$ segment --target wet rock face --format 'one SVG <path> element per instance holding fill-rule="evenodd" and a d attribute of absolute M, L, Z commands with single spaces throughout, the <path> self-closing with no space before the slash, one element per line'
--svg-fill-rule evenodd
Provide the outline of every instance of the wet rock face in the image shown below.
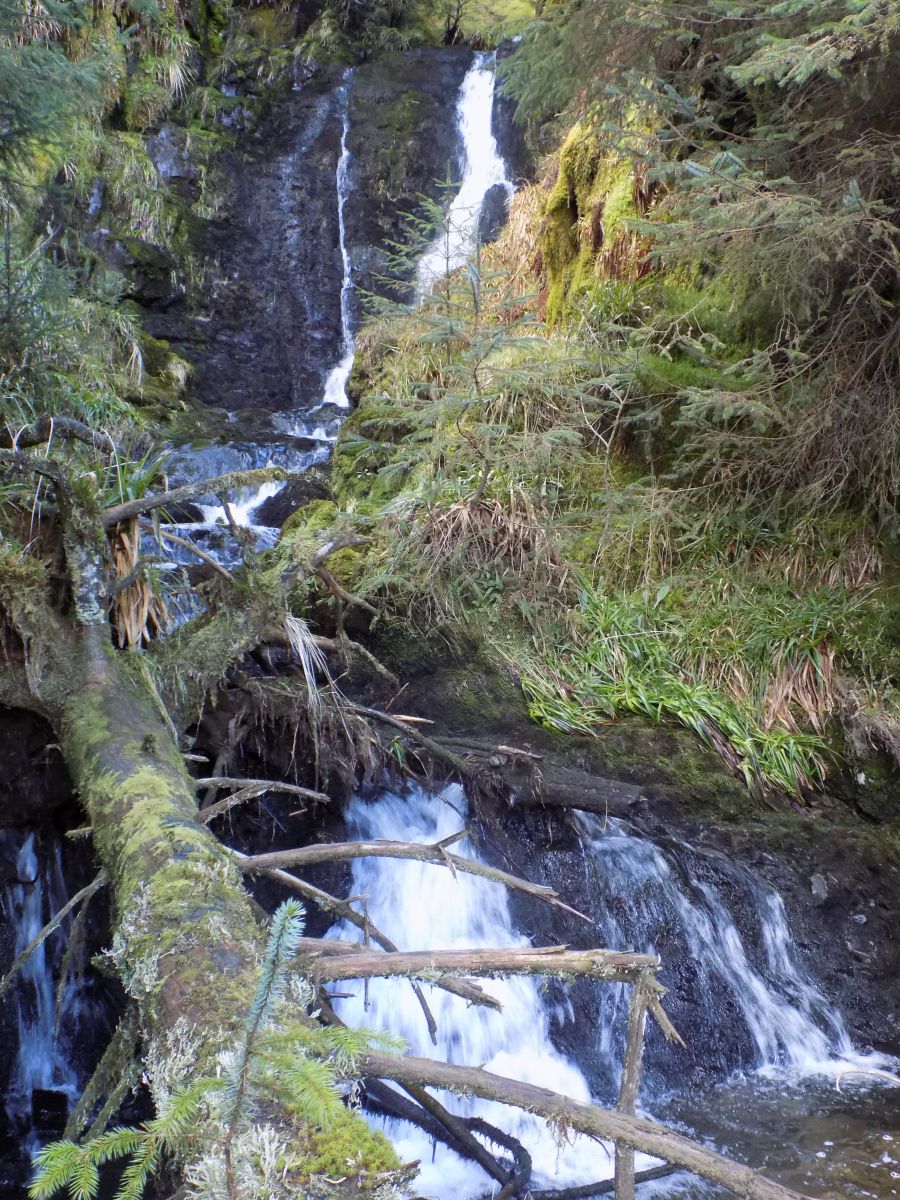
<path fill-rule="evenodd" d="M 164 338 L 195 367 L 193 390 L 198 403 L 237 413 L 243 410 L 287 411 L 306 408 L 319 396 L 340 339 L 339 281 L 340 277 L 335 174 L 340 145 L 340 121 L 329 80 L 283 96 L 252 139 L 224 155 L 215 191 L 225 199 L 221 214 L 198 233 L 196 251 L 204 266 L 205 283 L 184 309 L 147 322 L 149 333 Z"/>
<path fill-rule="evenodd" d="M 452 47 L 387 54 L 355 70 L 350 100 L 350 130 L 349 135 L 351 196 L 346 213 L 346 235 L 357 289 L 383 294 L 392 290 L 383 277 L 388 268 L 389 242 L 404 240 L 405 214 L 421 213 L 422 196 L 435 200 L 441 197 L 441 180 L 459 181 L 462 167 L 455 111 L 459 89 L 473 58 L 470 50 Z"/>
<path fill-rule="evenodd" d="M 498 47 L 496 58 L 497 85 L 492 116 L 492 129 L 500 154 L 507 163 L 509 176 L 513 180 L 529 180 L 534 177 L 535 165 L 532 154 L 528 147 L 524 131 L 516 120 L 516 102 L 503 94 L 504 63 L 515 51 L 515 43 L 508 41 Z"/>
<path fill-rule="evenodd" d="M 45 818 L 48 812 L 70 802 L 72 789 L 68 773 L 58 749 L 52 744 L 54 740 L 49 726 L 40 717 L 20 709 L 0 709 L 0 828 L 23 825 Z M 0 888 L 9 865 L 0 859 Z"/>
<path fill-rule="evenodd" d="M 504 184 L 496 184 L 488 190 L 485 195 L 479 219 L 479 237 L 482 243 L 491 243 L 497 239 L 506 221 L 509 210 L 509 194 Z"/>
<path fill-rule="evenodd" d="M 271 421 L 271 413 L 307 414 L 320 402 L 328 375 L 341 356 L 341 264 L 337 177 L 345 102 L 349 111 L 350 190 L 345 207 L 346 240 L 358 289 L 378 290 L 389 242 L 404 239 L 404 214 L 418 209 L 422 194 L 438 199 L 440 179 L 461 174 L 455 108 L 458 91 L 473 56 L 466 49 L 432 49 L 384 55 L 353 70 L 347 99 L 343 76 L 334 71 L 303 80 L 273 103 L 268 116 L 219 161 L 217 178 L 209 184 L 221 206 L 214 220 L 196 227 L 192 241 L 202 280 L 179 304 L 146 291 L 145 329 L 194 365 L 191 387 L 199 413 L 209 413 L 209 430 L 186 431 L 175 440 L 196 446 L 199 439 L 253 446 L 290 441 Z M 147 145 L 159 172 L 187 196 L 195 185 L 195 174 L 179 131 L 166 126 Z M 218 429 L 227 413 L 227 429 Z"/>

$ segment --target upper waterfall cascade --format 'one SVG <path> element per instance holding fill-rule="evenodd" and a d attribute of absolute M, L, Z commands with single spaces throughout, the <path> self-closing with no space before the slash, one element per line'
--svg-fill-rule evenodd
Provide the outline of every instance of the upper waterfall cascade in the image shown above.
<path fill-rule="evenodd" d="M 462 85 L 457 103 L 456 118 L 464 153 L 464 167 L 461 185 L 450 205 L 444 225 L 420 261 L 417 276 L 417 291 L 420 299 L 431 290 L 440 278 L 464 265 L 476 249 L 480 217 L 485 198 L 491 188 L 501 184 L 510 195 L 513 189 L 505 163 L 499 152 L 491 124 L 495 84 L 495 58 L 494 54 L 480 53 L 476 58 Z"/>
<path fill-rule="evenodd" d="M 454 113 L 464 162 L 462 181 L 447 213 L 446 233 L 439 235 L 421 259 L 416 282 L 419 298 L 445 272 L 463 265 L 475 249 L 481 210 L 488 190 L 500 183 L 511 193 L 513 188 L 492 132 L 495 56 L 487 53 L 477 53 L 463 81 Z M 353 69 L 348 69 L 332 100 L 341 121 L 340 151 L 335 174 L 340 259 L 342 266 L 340 290 L 341 337 L 338 359 L 325 380 L 321 401 L 308 411 L 279 414 L 275 423 L 288 435 L 312 443 L 310 450 L 276 454 L 258 465 L 281 465 L 300 472 L 327 459 L 350 403 L 346 388 L 353 367 L 355 348 L 353 267 L 347 240 L 346 213 L 351 194 L 349 135 L 350 131 L 350 97 L 353 84 Z M 281 489 L 281 484 L 266 484 L 258 489 L 246 489 L 232 500 L 230 517 L 221 503 L 202 505 L 203 522 L 184 522 L 179 526 L 192 536 L 228 526 L 231 522 L 254 533 L 259 545 L 273 544 L 275 532 L 255 520 L 256 509 Z M 223 552 L 216 548 L 216 557 L 224 557 L 224 566 L 234 565 L 240 558 L 240 547 Z"/>
<path fill-rule="evenodd" d="M 336 188 L 338 204 L 339 246 L 342 263 L 342 276 L 340 300 L 342 340 L 341 349 L 341 359 L 328 376 L 325 387 L 322 406 L 334 405 L 342 409 L 349 408 L 346 386 L 353 366 L 355 346 L 352 322 L 353 318 L 352 307 L 353 283 L 352 266 L 347 246 L 345 214 L 350 188 L 349 179 L 350 153 L 348 147 L 349 119 L 349 95 L 351 83 L 351 73 L 348 69 L 342 88 L 342 122 L 341 151 L 336 174 Z"/>

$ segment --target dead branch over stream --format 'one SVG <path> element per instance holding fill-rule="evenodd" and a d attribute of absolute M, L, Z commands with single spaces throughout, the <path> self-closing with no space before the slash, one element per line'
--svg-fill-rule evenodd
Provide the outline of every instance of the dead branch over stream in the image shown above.
<path fill-rule="evenodd" d="M 451 853 L 443 842 L 434 845 L 381 840 L 313 845 L 290 850 L 273 852 L 239 859 L 238 864 L 243 873 L 253 873 L 272 868 L 301 867 L 323 862 L 351 860 L 366 857 L 409 859 L 444 866 L 454 872 L 459 871 L 486 878 L 510 888 L 541 899 L 590 923 L 590 918 L 563 902 L 552 888 L 527 881 L 496 868 Z"/>
<path fill-rule="evenodd" d="M 428 1059 L 372 1051 L 366 1055 L 361 1065 L 364 1075 L 409 1085 L 438 1087 L 518 1107 L 549 1120 L 557 1129 L 581 1132 L 593 1138 L 620 1142 L 638 1151 L 660 1158 L 729 1189 L 735 1194 L 748 1200 L 809 1200 L 800 1193 L 774 1182 L 753 1169 L 730 1159 L 650 1120 L 580 1102 L 538 1086 L 513 1080 L 475 1067 L 464 1067 Z"/>
<path fill-rule="evenodd" d="M 654 956 L 632 954 L 603 949 L 589 950 L 571 950 L 565 946 L 534 948 L 507 947 L 494 949 L 431 950 L 410 952 L 323 955 L 318 947 L 302 950 L 311 960 L 310 973 L 318 983 L 360 978 L 406 976 L 423 979 L 448 972 L 491 978 L 512 975 L 550 975 L 563 978 L 585 977 L 608 982 L 636 983 L 647 969 L 658 967 L 660 960 Z"/>

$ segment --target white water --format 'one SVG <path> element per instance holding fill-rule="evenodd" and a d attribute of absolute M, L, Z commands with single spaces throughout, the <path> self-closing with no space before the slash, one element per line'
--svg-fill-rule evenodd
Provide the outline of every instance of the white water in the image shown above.
<path fill-rule="evenodd" d="M 766 1073 L 779 1072 L 790 1078 L 832 1074 L 848 1063 L 881 1064 L 880 1056 L 861 1057 L 854 1050 L 840 1014 L 815 987 L 800 967 L 781 897 L 758 876 L 737 864 L 671 841 L 664 849 L 652 841 L 635 835 L 623 823 L 582 813 L 578 815 L 593 903 L 592 912 L 603 943 L 612 948 L 658 953 L 671 961 L 675 947 L 690 956 L 693 972 L 689 986 L 706 1019 L 726 1031 L 719 1045 L 708 1045 L 708 1062 L 724 1072 L 745 1065 Z M 597 1052 L 610 1074 L 624 1023 L 624 1000 L 619 989 L 598 989 Z M 736 1011 L 753 1054 L 752 1063 L 735 1062 L 732 1038 L 727 1037 L 728 1012 Z M 725 888 L 751 912 L 756 928 L 752 946 L 739 932 L 726 901 Z"/>
<path fill-rule="evenodd" d="M 16 985 L 3 1001 L 14 1007 L 18 1036 L 18 1055 L 5 1101 L 7 1115 L 13 1125 L 30 1126 L 33 1091 L 40 1090 L 63 1092 L 73 1101 L 79 1094 L 79 1080 L 57 1038 L 58 1014 L 56 991 L 51 965 L 49 944 L 45 942 L 32 953 L 20 969 Z M 36 851 L 34 834 L 28 834 L 17 853 L 15 866 L 18 882 L 9 884 L 2 895 L 3 920 L 15 931 L 14 955 L 18 956 L 66 901 L 67 891 L 62 872 L 61 853 L 58 843 L 52 856 L 42 869 Z M 63 998 L 62 1007 L 72 1018 L 77 999 L 71 986 Z M 65 937 L 62 931 L 51 936 L 57 938 Z"/>
<path fill-rule="evenodd" d="M 704 855 L 685 845 L 660 846 L 629 831 L 623 824 L 579 813 L 596 944 L 620 948 L 672 956 L 675 945 L 695 963 L 696 975 L 689 982 L 664 980 L 699 1011 L 685 1035 L 701 1039 L 696 1051 L 704 1066 L 723 1077 L 740 1067 L 779 1077 L 779 1086 L 794 1088 L 804 1077 L 832 1075 L 845 1063 L 892 1066 L 878 1055 L 862 1059 L 853 1049 L 840 1016 L 802 972 L 779 895 L 750 871 L 717 856 L 715 864 L 726 891 L 701 875 Z M 552 1005 L 536 980 L 521 978 L 484 984 L 503 1004 L 502 1014 L 472 1006 L 436 988 L 424 989 L 438 1027 L 438 1045 L 431 1044 L 422 1011 L 407 981 L 385 979 L 340 986 L 354 996 L 334 1002 L 347 1023 L 400 1035 L 414 1054 L 479 1065 L 503 1075 L 533 1082 L 580 1100 L 591 1099 L 588 1084 L 579 1067 L 554 1047 L 550 1030 L 574 1016 L 568 1000 Z M 375 925 L 404 949 L 529 945 L 513 925 L 504 889 L 485 879 L 453 875 L 444 868 L 410 861 L 365 858 L 354 863 L 350 894 L 365 898 L 365 909 Z M 517 1137 L 533 1155 L 535 1186 L 572 1186 L 611 1176 L 613 1161 L 608 1149 L 579 1137 L 560 1146 L 541 1120 L 503 1106 L 442 1094 L 442 1103 L 464 1116 L 480 1116 Z M 346 814 L 351 837 L 435 843 L 464 827 L 467 805 L 461 789 L 452 785 L 439 799 L 415 787 L 402 796 L 388 792 L 372 803 L 355 798 Z M 491 1190 L 483 1173 L 404 1121 L 377 1119 L 405 1161 L 420 1159 L 419 1190 L 440 1200 L 467 1200 Z M 606 1104 L 618 1089 L 628 990 L 622 985 L 595 985 L 596 1017 L 581 1017 L 582 1059 L 602 1076 Z M 758 927 L 747 945 L 728 908 L 739 901 Z M 735 1016 L 744 1040 L 752 1047 L 752 1062 L 742 1061 L 726 1028 Z M 358 941 L 358 929 L 341 923 L 329 935 Z M 477 858 L 477 851 L 467 844 L 461 853 Z M 672 1180 L 651 1185 L 661 1194 Z M 654 1100 L 646 1082 L 643 1103 Z"/>
<path fill-rule="evenodd" d="M 581 1071 L 554 1048 L 550 1039 L 550 1020 L 537 981 L 527 978 L 485 982 L 485 989 L 502 1001 L 502 1013 L 467 1005 L 465 1001 L 431 986 L 424 989 L 438 1028 L 438 1045 L 432 1045 L 421 1009 L 407 981 L 383 980 L 341 986 L 342 991 L 355 991 L 354 998 L 335 1001 L 340 1014 L 349 1024 L 388 1031 L 403 1038 L 410 1052 L 455 1063 L 483 1065 L 487 1070 L 547 1087 L 578 1100 L 590 1100 L 590 1091 Z M 366 896 L 367 915 L 403 949 L 523 946 L 530 942 L 513 928 L 505 889 L 488 880 L 467 875 L 455 877 L 445 868 L 416 862 L 369 859 L 354 862 L 351 895 Z M 501 1105 L 441 1093 L 441 1103 L 463 1116 L 480 1116 L 520 1140 L 533 1156 L 534 1184 L 563 1187 L 611 1177 L 613 1162 L 609 1148 L 579 1136 L 560 1143 L 544 1122 L 531 1115 Z M 465 823 L 466 801 L 461 789 L 453 785 L 439 798 L 413 787 L 407 795 L 383 794 L 374 804 L 355 799 L 346 813 L 353 837 L 435 842 L 456 833 Z M 413 1126 L 399 1120 L 378 1122 L 394 1142 L 402 1161 L 422 1160 L 416 1188 L 425 1196 L 462 1198 L 480 1196 L 492 1186 L 480 1167 L 464 1161 Z M 359 930 L 343 923 L 333 928 L 330 935 L 358 941 Z M 472 847 L 463 842 L 462 854 L 478 857 Z"/>
<path fill-rule="evenodd" d="M 336 174 L 336 186 L 338 207 L 339 243 L 342 262 L 342 280 L 340 300 L 342 332 L 342 356 L 338 364 L 333 368 L 326 381 L 322 406 L 333 405 L 346 410 L 349 406 L 346 385 L 353 367 L 355 344 L 352 327 L 352 298 L 353 290 L 352 267 L 346 243 L 345 216 L 346 204 L 350 189 L 349 181 L 350 154 L 348 150 L 350 74 L 349 69 L 341 89 L 342 105 L 342 126 L 341 151 Z"/>
<path fill-rule="evenodd" d="M 505 185 L 511 195 L 513 189 L 491 128 L 495 80 L 495 55 L 482 53 L 477 55 L 462 84 L 456 108 L 456 120 L 462 141 L 465 161 L 461 187 L 450 205 L 443 228 L 420 261 L 417 277 L 417 288 L 419 299 L 431 291 L 438 280 L 466 263 L 476 249 L 479 223 L 483 202 L 488 191 L 497 184 Z"/>

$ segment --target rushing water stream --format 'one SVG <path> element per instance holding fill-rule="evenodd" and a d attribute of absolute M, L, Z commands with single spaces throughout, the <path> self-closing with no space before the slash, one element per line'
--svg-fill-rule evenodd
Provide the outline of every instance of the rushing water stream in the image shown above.
<path fill-rule="evenodd" d="M 708 880 L 697 866 L 698 853 L 686 845 L 661 846 L 628 830 L 623 824 L 581 814 L 582 842 L 597 945 L 651 952 L 678 943 L 695 970 L 678 999 L 690 1001 L 689 1051 L 666 1050 L 662 1068 L 650 1071 L 640 1097 L 644 1108 L 716 1138 L 717 1124 L 710 1112 L 730 1113 L 739 1155 L 762 1127 L 767 1149 L 779 1144 L 771 1125 L 791 1103 L 774 1104 L 774 1097 L 798 1097 L 832 1135 L 806 1151 L 816 1165 L 836 1143 L 828 1114 L 849 1102 L 834 1091 L 833 1079 L 843 1067 L 885 1065 L 881 1057 L 856 1055 L 841 1018 L 800 967 L 779 894 L 746 869 L 716 856 L 715 870 L 754 918 L 750 939 L 738 930 L 723 888 Z M 593 985 L 593 1013 L 578 1012 L 577 1052 L 566 1054 L 557 1047 L 559 1028 L 576 1019 L 572 1007 L 528 977 L 484 985 L 503 1003 L 502 1012 L 468 1006 L 463 1000 L 431 987 L 427 997 L 438 1027 L 438 1045 L 432 1045 L 418 1001 L 405 980 L 375 980 L 349 988 L 353 995 L 335 1002 L 347 1022 L 400 1035 L 414 1054 L 482 1066 L 497 1073 L 548 1087 L 579 1100 L 614 1102 L 619 1077 L 627 1006 L 625 985 Z M 515 928 L 504 889 L 487 880 L 412 861 L 361 859 L 354 862 L 350 894 L 364 898 L 370 919 L 403 949 L 519 946 L 530 942 Z M 535 1187 L 583 1185 L 612 1176 L 611 1151 L 579 1136 L 560 1143 L 543 1122 L 532 1116 L 491 1103 L 443 1094 L 442 1103 L 464 1116 L 479 1116 L 512 1133 L 533 1155 Z M 355 800 L 345 814 L 351 838 L 435 843 L 466 826 L 467 804 L 461 788 L 452 785 L 438 798 L 414 787 L 402 795 L 386 792 L 375 801 Z M 477 1197 L 490 1188 L 484 1173 L 406 1122 L 377 1118 L 404 1158 L 422 1160 L 421 1191 L 439 1197 Z M 884 1191 L 847 1193 L 892 1196 L 899 1163 L 888 1139 L 871 1167 Z M 643 1194 L 714 1195 L 704 1184 L 680 1176 L 646 1185 Z M 696 1090 L 678 1087 L 684 1053 L 703 1063 L 706 1094 L 700 1106 Z M 356 928 L 340 923 L 330 935 L 357 940 Z M 867 1104 L 868 1089 L 856 1089 L 855 1104 Z M 725 1019 L 741 1026 L 726 1035 Z M 664 951 L 662 979 L 669 984 Z M 766 1158 L 756 1143 L 753 1157 Z M 478 856 L 468 844 L 462 853 Z"/>

